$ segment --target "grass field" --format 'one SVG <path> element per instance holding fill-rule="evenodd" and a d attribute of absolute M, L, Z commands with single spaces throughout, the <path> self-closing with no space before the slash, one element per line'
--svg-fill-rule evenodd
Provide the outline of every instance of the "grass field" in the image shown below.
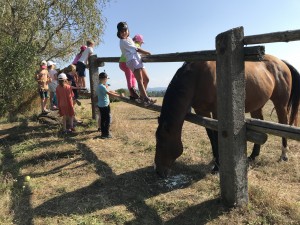
<path fill-rule="evenodd" d="M 84 121 L 83 125 L 76 127 L 76 133 L 68 135 L 60 134 L 61 127 L 37 123 L 36 116 L 24 117 L 14 123 L 0 122 L 0 161 L 1 165 L 0 178 L 0 225 L 17 224 L 62 224 L 71 225 L 121 224 L 152 225 L 161 224 L 180 225 L 193 224 L 300 224 L 300 174 L 299 169 L 300 151 L 300 143 L 292 140 L 288 141 L 290 149 L 288 162 L 277 162 L 281 153 L 281 141 L 280 137 L 270 136 L 262 149 L 261 154 L 249 169 L 249 204 L 246 208 L 225 209 L 220 200 L 219 176 L 210 174 L 212 156 L 209 143 L 204 128 L 187 122 L 184 125 L 182 138 L 184 146 L 184 153 L 173 166 L 171 176 L 166 179 L 158 178 L 152 167 L 155 151 L 155 135 L 159 113 L 150 111 L 121 102 L 112 103 L 113 122 L 111 127 L 113 139 L 103 140 L 99 138 L 95 121 L 91 120 L 90 100 L 83 100 L 82 106 L 76 106 L 77 116 Z M 269 120 L 277 121 L 275 112 L 270 118 L 272 106 L 268 104 L 265 116 Z M 30 176 L 30 180 L 26 181 L 24 176 Z M 252 144 L 248 144 L 249 154 Z"/>

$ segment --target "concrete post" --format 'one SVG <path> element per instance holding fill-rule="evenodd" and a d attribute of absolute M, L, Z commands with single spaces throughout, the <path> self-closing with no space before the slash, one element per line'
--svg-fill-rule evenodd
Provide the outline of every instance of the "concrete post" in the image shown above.
<path fill-rule="evenodd" d="M 246 139 L 245 108 L 245 94 L 244 47 L 243 42 L 244 34 L 243 27 L 239 27 L 220 34 L 216 38 L 217 62 L 217 76 L 218 98 L 218 134 L 220 165 L 220 172 L 221 194 L 222 200 L 225 205 L 231 207 L 244 205 L 248 203 L 248 192 L 247 169 Z"/>

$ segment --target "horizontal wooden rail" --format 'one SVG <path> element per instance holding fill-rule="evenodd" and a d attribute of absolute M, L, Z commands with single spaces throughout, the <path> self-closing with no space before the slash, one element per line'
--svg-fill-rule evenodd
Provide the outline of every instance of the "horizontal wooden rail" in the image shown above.
<path fill-rule="evenodd" d="M 287 138 L 300 141 L 300 127 L 290 126 L 291 125 L 280 124 L 272 122 L 249 118 L 245 120 L 247 124 L 247 129 L 255 131 L 260 132 L 271 134 L 273 135 Z"/>
<path fill-rule="evenodd" d="M 182 62 L 187 61 L 185 62 L 198 61 L 216 61 L 216 51 L 214 50 L 209 50 L 207 51 L 202 51 L 186 52 L 178 53 L 160 54 L 145 56 L 142 57 L 143 62 Z M 245 61 L 260 61 L 262 60 L 265 53 L 265 47 L 263 46 L 255 46 L 251 47 L 245 47 L 244 50 L 244 57 Z M 120 57 L 99 57 L 101 58 L 97 58 L 97 63 L 98 67 L 102 67 L 104 66 L 104 62 L 119 62 Z"/>
<path fill-rule="evenodd" d="M 214 119 L 209 118 L 200 116 L 197 115 L 192 113 L 188 113 L 185 118 L 186 121 L 211 129 L 217 131 L 218 129 L 218 121 Z M 254 131 L 250 130 L 248 131 L 247 129 L 247 135 L 246 133 L 247 141 L 249 141 L 258 144 L 263 144 L 265 143 L 267 139 L 267 135 L 264 133 Z M 146 107 L 141 104 L 135 102 L 125 97 L 120 97 L 119 99 L 127 103 L 135 105 L 139 107 L 140 107 L 154 111 L 159 112 L 161 111 L 161 106 L 157 105 L 151 105 L 147 107 Z"/>
<path fill-rule="evenodd" d="M 246 119 L 247 135 L 247 141 L 259 144 L 263 144 L 268 139 L 264 134 L 271 134 L 276 136 L 283 137 L 291 139 L 300 141 L 300 128 L 298 127 L 288 125 L 280 124 L 272 122 L 249 118 Z M 209 118 L 196 115 L 192 113 L 188 113 L 185 118 L 185 120 L 195 124 L 197 124 L 213 130 L 218 130 L 217 124 L 217 120 Z M 125 97 L 121 97 L 120 99 L 125 102 L 144 108 L 149 109 L 153 111 L 160 112 L 162 107 L 158 105 L 153 105 L 146 107 L 131 100 Z"/>
<path fill-rule="evenodd" d="M 245 45 L 252 44 L 258 44 L 276 42 L 283 42 L 296 41 L 300 40 L 300 30 L 291 30 L 293 31 L 289 31 L 277 32 L 269 33 L 257 35 L 245 36 L 243 41 Z"/>

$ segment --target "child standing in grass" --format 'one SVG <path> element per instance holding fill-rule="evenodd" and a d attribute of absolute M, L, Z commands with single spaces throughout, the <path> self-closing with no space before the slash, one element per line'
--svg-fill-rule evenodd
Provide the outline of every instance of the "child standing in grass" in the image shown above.
<path fill-rule="evenodd" d="M 47 65 L 45 60 L 44 60 L 41 62 L 40 69 L 36 74 L 36 78 L 38 85 L 38 89 L 41 100 L 41 107 L 42 113 L 49 113 L 49 112 L 46 107 L 47 102 L 48 98 L 48 89 L 49 89 L 48 85 L 51 81 L 47 68 Z"/>
<path fill-rule="evenodd" d="M 99 109 L 100 113 L 99 118 L 100 118 L 101 132 L 102 132 L 101 137 L 103 139 L 111 138 L 112 137 L 109 130 L 111 121 L 111 117 L 110 102 L 109 96 L 121 97 L 120 96 L 120 95 L 113 91 L 107 89 L 107 80 L 109 79 L 106 73 L 102 71 L 99 75 L 99 86 L 98 86 L 96 91 L 97 95 L 97 105 Z"/>
<path fill-rule="evenodd" d="M 61 72 L 58 76 L 58 80 L 59 84 L 56 89 L 56 95 L 58 100 L 59 114 L 59 115 L 63 117 L 63 130 L 65 134 L 75 131 L 73 122 L 75 113 L 74 112 L 73 98 L 74 94 L 71 87 L 68 83 L 66 74 Z M 67 121 L 69 121 L 68 127 L 67 125 Z"/>
<path fill-rule="evenodd" d="M 143 65 L 143 63 L 141 57 L 139 53 L 146 55 L 150 55 L 151 53 L 140 48 L 136 46 L 134 42 L 129 36 L 129 30 L 128 26 L 126 22 L 120 22 L 117 26 L 118 31 L 117 35 L 120 39 L 120 48 L 122 52 L 122 53 L 126 58 L 126 64 L 131 70 L 133 72 L 136 79 L 137 80 L 140 93 L 140 99 L 135 100 L 139 103 L 143 103 L 145 107 L 154 104 L 157 100 L 149 98 L 146 92 L 146 90 L 149 80 L 147 73 Z"/>
<path fill-rule="evenodd" d="M 47 62 L 48 72 L 51 79 L 51 82 L 49 83 L 50 99 L 50 109 L 52 110 L 56 110 L 57 108 L 56 92 L 56 88 L 58 84 L 57 79 L 57 71 L 55 69 L 55 65 L 57 64 L 52 61 L 49 61 Z"/>

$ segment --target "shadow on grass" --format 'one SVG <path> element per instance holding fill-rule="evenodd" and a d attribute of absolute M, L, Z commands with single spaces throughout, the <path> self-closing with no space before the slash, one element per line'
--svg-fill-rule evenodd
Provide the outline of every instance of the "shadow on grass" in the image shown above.
<path fill-rule="evenodd" d="M 23 139 L 29 138 L 26 133 L 31 129 L 25 122 L 18 126 L 0 132 L 0 134 L 8 134 L 0 140 L 5 144 L 2 161 L 3 174 L 11 174 L 13 178 L 18 178 L 19 182 L 15 182 L 12 189 L 12 205 L 11 209 L 14 213 L 14 223 L 19 225 L 24 224 L 33 224 L 33 217 L 50 217 L 64 215 L 82 215 L 115 206 L 124 205 L 133 214 L 135 219 L 126 224 L 201 224 L 207 221 L 215 218 L 225 212 L 217 199 L 210 200 L 189 208 L 178 216 L 167 221 L 163 221 L 155 207 L 149 206 L 146 202 L 149 198 L 181 188 L 185 188 L 198 181 L 204 178 L 209 169 L 196 169 L 196 166 L 188 166 L 178 163 L 176 164 L 175 169 L 183 171 L 190 179 L 181 186 L 170 188 L 165 185 L 161 185 L 164 180 L 157 177 L 152 167 L 146 167 L 118 175 L 114 173 L 107 163 L 99 159 L 91 149 L 86 145 L 80 142 L 86 140 L 85 138 L 80 138 L 76 141 L 71 137 L 65 137 L 63 143 L 61 139 L 47 144 L 58 147 L 66 143 L 77 143 L 77 150 L 71 150 L 62 152 L 46 153 L 33 158 L 29 160 L 17 161 L 11 147 L 12 142 L 14 144 L 22 143 Z M 96 172 L 101 178 L 88 186 L 69 193 L 62 194 L 47 201 L 33 209 L 30 201 L 31 197 L 31 192 L 30 187 L 25 185 L 24 178 L 21 174 L 21 168 L 29 165 L 33 165 L 72 156 L 81 155 L 81 157 L 43 173 L 37 173 L 29 174 L 33 177 L 38 177 L 58 173 L 65 167 L 80 160 L 85 160 L 87 163 L 95 166 Z M 36 137 L 42 136 L 45 137 L 54 135 L 44 126 L 34 127 Z M 34 148 L 46 146 L 44 142 L 39 144 L 35 144 Z M 202 168 L 208 167 L 205 165 L 196 165 Z"/>
<path fill-rule="evenodd" d="M 19 145 L 28 140 L 42 138 L 52 137 L 57 135 L 57 129 L 52 129 L 53 127 L 42 125 L 30 127 L 27 120 L 22 120 L 22 122 L 15 126 L 7 129 L 2 129 L 0 132 L 0 143 L 3 157 L 1 159 L 1 171 L 4 177 L 11 177 L 13 181 L 11 192 L 11 211 L 14 215 L 13 220 L 14 224 L 33 224 L 33 210 L 30 202 L 31 196 L 31 192 L 30 188 L 24 180 L 24 177 L 21 173 L 21 169 L 29 165 L 33 165 L 61 158 L 71 157 L 82 153 L 80 151 L 76 150 L 61 152 L 46 153 L 31 159 L 20 161 L 17 160 L 17 155 L 32 151 L 37 148 L 40 148 L 52 146 L 56 146 L 59 151 L 59 145 L 65 144 L 61 140 L 41 142 L 35 140 L 28 148 L 28 145 L 23 145 L 27 147 L 18 151 L 12 149 L 14 145 Z M 46 173 L 38 174 L 28 174 L 32 176 L 44 176 L 49 174 L 58 173 L 62 168 L 67 166 L 71 163 L 74 163 L 78 160 L 73 160 L 73 161 L 62 166 L 54 168 Z M 72 141 L 70 137 L 63 137 L 68 142 Z"/>
<path fill-rule="evenodd" d="M 78 214 L 82 215 L 115 206 L 121 205 L 125 205 L 127 209 L 135 215 L 135 220 L 130 222 L 130 224 L 162 224 L 163 222 L 156 209 L 146 204 L 146 199 L 171 191 L 167 186 L 161 184 L 163 180 L 158 178 L 152 167 L 147 167 L 125 173 L 118 175 L 114 174 L 108 164 L 98 159 L 94 153 L 89 147 L 84 144 L 79 143 L 78 147 L 87 161 L 95 166 L 97 174 L 102 178 L 88 186 L 66 194 L 53 198 L 34 209 L 34 215 L 42 217 L 51 217 L 61 215 L 69 215 Z M 194 221 L 198 221 L 197 215 L 192 215 L 196 210 L 205 208 L 205 212 L 214 211 L 201 216 L 203 221 L 214 218 L 219 215 L 222 211 L 221 205 L 215 199 L 204 203 L 195 208 L 189 209 L 184 213 L 178 217 L 181 223 L 170 221 L 170 224 L 187 224 L 182 222 L 187 217 L 194 218 Z M 193 166 L 184 167 L 185 175 L 188 175 L 191 179 L 179 188 L 186 188 L 194 182 L 201 180 L 205 177 L 205 173 L 195 173 Z M 181 169 L 185 165 L 180 165 Z"/>

